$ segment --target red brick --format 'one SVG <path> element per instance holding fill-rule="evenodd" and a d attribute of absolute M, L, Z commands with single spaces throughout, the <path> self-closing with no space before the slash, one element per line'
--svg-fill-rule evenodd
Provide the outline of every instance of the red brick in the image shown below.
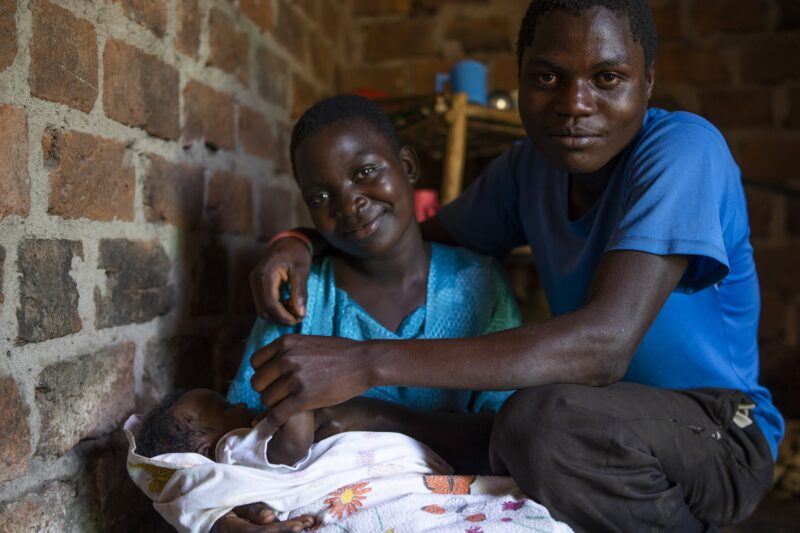
<path fill-rule="evenodd" d="M 177 7 L 175 45 L 177 50 L 190 57 L 197 58 L 202 26 L 202 20 L 198 0 L 178 0 Z"/>
<path fill-rule="evenodd" d="M 31 492 L 15 500 L 0 505 L 0 520 L 3 524 L 3 533 L 25 533 L 34 532 L 51 533 L 69 531 L 75 524 L 70 518 L 68 511 L 76 498 L 76 489 L 68 483 L 60 481 L 53 481 L 35 492 Z"/>
<path fill-rule="evenodd" d="M 17 310 L 18 332 L 17 344 L 22 344 L 42 341 L 65 336 L 81 330 L 82 324 L 78 310 L 78 302 L 79 296 L 76 282 L 70 275 L 74 257 L 83 257 L 83 249 L 81 241 L 53 240 L 31 240 L 23 240 L 18 247 L 17 266 L 21 275 L 20 284 L 19 306 Z"/>
<path fill-rule="evenodd" d="M 656 75 L 660 83 L 668 82 L 693 83 L 702 84 L 730 81 L 730 72 L 725 59 L 720 49 L 716 48 L 702 48 L 674 45 L 672 46 L 660 46 L 656 63 Z"/>
<path fill-rule="evenodd" d="M 44 0 L 34 0 L 33 5 L 33 16 L 31 46 L 31 73 L 30 78 L 31 94 L 42 99 L 64 104 L 87 113 L 92 109 L 98 93 L 98 56 L 95 30 L 90 22 L 75 17 L 71 13 Z"/>
<path fill-rule="evenodd" d="M 755 240 L 770 238 L 771 234 L 776 211 L 776 206 L 779 196 L 773 193 L 754 187 L 746 187 L 748 214 L 752 238 Z"/>
<path fill-rule="evenodd" d="M 266 47 L 261 47 L 257 53 L 257 73 L 258 89 L 261 96 L 270 102 L 282 107 L 287 105 L 288 91 L 288 87 L 290 72 L 289 65 L 282 58 L 275 54 Z"/>
<path fill-rule="evenodd" d="M 314 72 L 318 79 L 329 87 L 333 87 L 335 82 L 336 70 L 336 63 L 335 50 L 327 40 L 319 33 L 315 32 L 309 35 L 309 41 L 311 49 L 311 60 Z"/>
<path fill-rule="evenodd" d="M 36 390 L 36 402 L 41 418 L 40 437 L 37 448 L 37 455 L 62 455 L 84 438 L 98 436 L 116 429 L 135 408 L 134 385 L 134 355 L 137 347 L 131 342 L 110 347 L 92 354 L 83 355 L 73 359 L 57 362 L 48 366 L 41 372 Z"/>
<path fill-rule="evenodd" d="M 249 43 L 246 32 L 238 31 L 232 20 L 219 9 L 215 8 L 211 12 L 209 22 L 210 53 L 207 64 L 219 68 L 236 76 L 242 83 L 247 84 L 249 77 Z"/>
<path fill-rule="evenodd" d="M 309 19 L 316 23 L 320 22 L 322 15 L 322 2 L 319 0 L 294 0 L 293 4 L 299 8 L 303 12 L 304 12 Z"/>
<path fill-rule="evenodd" d="M 293 195 L 289 190 L 268 185 L 261 185 L 258 192 L 259 204 L 258 218 L 259 224 L 259 238 L 266 240 L 281 231 L 289 229 L 293 226 L 294 220 L 293 214 L 295 210 L 295 205 Z"/>
<path fill-rule="evenodd" d="M 215 148 L 221 148 L 234 149 L 233 100 L 229 95 L 216 91 L 194 80 L 190 80 L 183 91 L 184 97 L 184 137 L 185 141 L 201 140 Z"/>
<path fill-rule="evenodd" d="M 248 153 L 260 157 L 270 159 L 276 159 L 278 156 L 278 147 L 275 134 L 272 129 L 262 115 L 252 108 L 243 106 L 240 108 L 239 121 L 239 133 L 243 148 Z"/>
<path fill-rule="evenodd" d="M 487 4 L 490 0 L 415 0 L 413 7 L 414 13 L 425 13 L 429 14 L 436 13 L 445 5 L 456 5 L 460 8 L 467 8 L 471 4 Z"/>
<path fill-rule="evenodd" d="M 167 20 L 166 3 L 162 0 L 113 0 L 117 3 L 120 4 L 125 15 L 132 20 L 148 29 L 160 38 L 164 36 L 166 28 Z"/>
<path fill-rule="evenodd" d="M 800 127 L 800 87 L 794 87 L 789 89 L 789 100 L 788 125 L 791 127 L 796 128 Z"/>
<path fill-rule="evenodd" d="M 229 172 L 217 172 L 212 177 L 209 183 L 207 205 L 207 212 L 209 224 L 213 229 L 227 233 L 248 233 L 252 227 L 252 197 L 250 181 L 246 178 Z"/>
<path fill-rule="evenodd" d="M 152 135 L 167 139 L 176 139 L 179 134 L 179 74 L 176 68 L 163 62 L 156 57 L 115 39 L 109 39 L 106 44 L 104 55 L 104 93 L 103 100 L 105 115 L 114 120 L 135 127 L 142 128 Z"/>
<path fill-rule="evenodd" d="M 274 29 L 275 36 L 282 45 L 287 48 L 294 58 L 296 60 L 302 63 L 306 63 L 308 54 L 308 30 L 306 27 L 306 22 L 299 15 L 291 5 L 288 0 L 283 0 L 279 2 L 277 23 Z"/>
<path fill-rule="evenodd" d="M 143 188 L 143 200 L 145 216 L 149 222 L 165 222 L 183 229 L 195 229 L 202 216 L 204 184 L 204 167 L 182 163 L 174 163 L 154 154 L 147 154 Z"/>
<path fill-rule="evenodd" d="M 146 396 L 157 399 L 176 389 L 203 387 L 213 387 L 212 364 L 212 352 L 209 340 L 200 336 L 181 335 L 164 339 L 157 339 L 148 343 L 145 350 L 142 380 L 142 385 Z"/>
<path fill-rule="evenodd" d="M 755 253 L 756 265 L 762 291 L 773 290 L 783 291 L 800 289 L 800 279 L 797 275 L 797 266 L 800 262 L 800 249 L 795 245 L 786 245 L 778 246 L 757 246 Z"/>
<path fill-rule="evenodd" d="M 321 16 L 324 23 L 321 29 L 334 46 L 338 46 L 342 39 L 343 28 L 345 16 L 344 9 L 341 4 L 334 0 L 320 0 L 322 12 Z"/>
<path fill-rule="evenodd" d="M 68 219 L 85 218 L 104 221 L 118 219 L 131 221 L 134 217 L 135 176 L 133 167 L 126 161 L 126 143 L 72 130 L 47 130 L 43 136 L 42 145 L 46 166 L 53 169 L 49 176 L 50 188 L 48 213 Z"/>
<path fill-rule="evenodd" d="M 701 107 L 703 116 L 720 128 L 737 127 L 749 127 L 770 125 L 772 121 L 772 100 L 771 91 L 764 89 L 707 89 L 702 91 L 700 95 Z"/>
<path fill-rule="evenodd" d="M 15 16 L 16 12 L 16 2 L 12 0 L 4 0 L 0 2 L 0 72 L 13 63 L 17 53 L 17 37 Z"/>
<path fill-rule="evenodd" d="M 435 54 L 436 48 L 434 37 L 436 30 L 437 21 L 430 19 L 410 19 L 399 21 L 371 24 L 363 28 L 364 42 L 364 58 L 367 62 L 430 56 Z"/>
<path fill-rule="evenodd" d="M 433 94 L 435 91 L 435 78 L 438 73 L 445 73 L 449 72 L 453 65 L 453 61 L 437 59 L 426 59 L 413 62 L 411 69 L 411 82 L 412 94 Z"/>
<path fill-rule="evenodd" d="M 409 15 L 411 8 L 411 0 L 356 0 L 353 13 L 357 16 L 395 15 Z"/>
<path fill-rule="evenodd" d="M 249 18 L 260 28 L 265 31 L 271 29 L 273 25 L 273 19 L 272 4 L 271 0 L 240 0 L 239 7 L 240 11 Z"/>
<path fill-rule="evenodd" d="M 159 241 L 135 241 L 124 239 L 102 239 L 99 245 L 98 269 L 105 271 L 105 284 L 103 288 L 96 287 L 94 297 L 96 308 L 95 327 L 100 328 L 147 322 L 159 316 L 165 315 L 173 306 L 173 288 L 170 282 L 171 263 Z"/>
<path fill-rule="evenodd" d="M 800 236 L 800 199 L 795 197 L 787 198 L 787 229 L 791 236 Z"/>
<path fill-rule="evenodd" d="M 488 66 L 489 86 L 490 90 L 494 90 L 511 91 L 519 88 L 519 81 L 517 61 L 516 56 L 512 54 L 493 57 L 490 61 Z"/>
<path fill-rule="evenodd" d="M 771 343 L 785 338 L 787 330 L 787 316 L 788 306 L 785 297 L 780 291 L 774 290 L 763 290 L 761 293 L 761 312 L 759 326 L 758 339 L 761 344 Z"/>
<path fill-rule="evenodd" d="M 746 74 L 748 82 L 753 81 L 771 83 L 800 79 L 800 62 L 797 58 L 797 50 L 800 50 L 800 35 L 775 35 L 750 43 L 742 49 L 742 71 Z"/>
<path fill-rule="evenodd" d="M 364 88 L 373 88 L 384 92 L 391 96 L 399 96 L 407 94 L 409 86 L 406 75 L 406 65 L 381 65 L 379 66 L 366 66 L 340 71 L 338 86 L 342 91 L 351 92 Z"/>
<path fill-rule="evenodd" d="M 797 155 L 800 151 L 800 138 L 795 139 L 789 138 L 768 138 L 760 137 L 740 141 L 734 153 L 745 177 L 760 180 L 780 182 L 800 178 L 800 172 L 797 168 L 796 161 Z"/>
<path fill-rule="evenodd" d="M 211 243 L 204 246 L 192 262 L 189 276 L 191 292 L 189 296 L 190 306 L 190 313 L 192 317 L 215 315 L 224 313 L 228 310 L 229 290 L 229 279 L 228 250 L 223 246 L 217 243 Z"/>
<path fill-rule="evenodd" d="M 307 109 L 318 100 L 319 95 L 316 89 L 302 77 L 295 75 L 293 78 L 293 94 L 292 117 L 297 118 Z"/>
<path fill-rule="evenodd" d="M 779 8 L 778 30 L 794 30 L 800 28 L 800 4 L 795 0 L 778 0 Z"/>
<path fill-rule="evenodd" d="M 28 129 L 27 116 L 24 110 L 14 107 L 0 104 L 0 135 L 4 140 L 0 145 L 0 220 L 11 215 L 27 216 L 30 206 L 30 179 L 28 167 Z"/>
<path fill-rule="evenodd" d="M 255 267 L 260 260 L 263 253 L 263 246 L 254 243 L 249 246 L 236 249 L 233 259 L 232 313 L 236 315 L 255 316 L 255 308 L 249 281 L 249 274 Z"/>
<path fill-rule="evenodd" d="M 767 0 L 750 0 L 746 2 L 739 0 L 702 0 L 704 1 L 691 3 L 691 14 L 696 30 L 702 35 L 717 32 L 743 32 L 764 29 L 770 6 Z"/>
<path fill-rule="evenodd" d="M 652 11 L 656 26 L 659 41 L 672 40 L 682 37 L 680 16 L 676 0 L 670 0 L 666 3 L 652 6 Z"/>
<path fill-rule="evenodd" d="M 3 437 L 0 441 L 0 483 L 20 476 L 26 471 L 31 451 L 30 442 L 30 431 L 28 423 L 29 408 L 22 398 L 15 380 L 10 376 L 0 376 L 0 426 L 3 432 Z"/>
<path fill-rule="evenodd" d="M 496 17 L 475 18 L 456 18 L 450 22 L 446 31 L 446 38 L 460 42 L 463 53 L 470 54 L 481 52 L 510 52 L 513 31 L 508 19 Z"/>
<path fill-rule="evenodd" d="M 280 123 L 277 126 L 278 159 L 275 163 L 277 172 L 291 173 L 290 148 L 290 142 L 292 130 L 291 126 L 285 123 Z"/>

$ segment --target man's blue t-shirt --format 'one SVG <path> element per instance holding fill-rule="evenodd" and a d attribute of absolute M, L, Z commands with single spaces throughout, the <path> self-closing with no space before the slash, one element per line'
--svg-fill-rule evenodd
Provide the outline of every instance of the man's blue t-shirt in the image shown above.
<path fill-rule="evenodd" d="M 765 435 L 775 458 L 784 425 L 767 389 L 758 384 L 758 357 L 757 334 L 760 302 L 759 287 L 749 237 L 749 225 L 740 172 L 721 133 L 705 119 L 690 113 L 649 109 L 638 136 L 623 153 L 603 195 L 591 209 L 577 220 L 570 220 L 568 209 L 568 173 L 547 162 L 528 139 L 520 140 L 490 165 L 482 177 L 440 213 L 443 225 L 456 242 L 473 250 L 503 258 L 513 247 L 529 244 L 553 315 L 573 312 L 585 303 L 588 289 L 602 255 L 609 250 L 633 250 L 662 255 L 677 254 L 689 256 L 689 267 L 636 350 L 624 380 L 673 389 L 709 387 L 741 389 L 757 403 L 752 417 Z"/>

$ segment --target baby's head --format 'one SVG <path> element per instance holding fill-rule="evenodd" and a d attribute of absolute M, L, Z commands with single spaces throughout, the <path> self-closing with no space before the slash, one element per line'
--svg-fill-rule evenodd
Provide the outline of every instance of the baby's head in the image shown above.
<path fill-rule="evenodd" d="M 333 246 L 352 256 L 363 257 L 388 254 L 402 240 L 418 231 L 414 217 L 413 183 L 419 178 L 418 157 L 411 147 L 403 146 L 391 121 L 374 102 L 358 96 L 342 95 L 320 101 L 305 112 L 294 127 L 291 143 L 291 158 L 295 177 L 317 230 Z"/>
<path fill-rule="evenodd" d="M 221 395 L 210 389 L 195 389 L 188 391 L 177 391 L 167 396 L 154 408 L 148 413 L 137 435 L 137 453 L 147 458 L 166 453 L 196 452 L 213 459 L 216 445 L 220 438 L 233 429 L 249 428 L 254 418 L 254 413 L 244 404 L 229 405 Z"/>

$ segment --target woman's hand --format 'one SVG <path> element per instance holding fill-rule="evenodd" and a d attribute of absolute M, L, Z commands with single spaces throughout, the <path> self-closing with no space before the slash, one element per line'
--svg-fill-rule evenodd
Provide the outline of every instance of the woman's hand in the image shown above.
<path fill-rule="evenodd" d="M 212 529 L 212 533 L 295 533 L 313 527 L 316 523 L 316 519 L 310 515 L 303 515 L 283 522 L 279 522 L 273 511 L 269 510 L 264 503 L 254 503 L 237 507 L 216 521 Z"/>
<path fill-rule="evenodd" d="M 312 258 L 306 244 L 297 238 L 285 237 L 270 245 L 261 260 L 250 274 L 250 283 L 256 309 L 259 316 L 289 325 L 295 325 L 305 317 L 306 289 Z M 290 297 L 288 301 L 280 301 L 280 286 L 288 281 L 291 287 Z"/>
<path fill-rule="evenodd" d="M 285 335 L 255 352 L 250 359 L 255 371 L 250 381 L 254 389 L 261 394 L 262 403 L 268 408 L 269 423 L 280 427 L 293 413 L 339 404 L 362 393 L 373 386 L 374 378 L 372 367 L 377 364 L 377 354 L 371 353 L 367 342 L 359 342 L 343 338 L 299 335 Z"/>

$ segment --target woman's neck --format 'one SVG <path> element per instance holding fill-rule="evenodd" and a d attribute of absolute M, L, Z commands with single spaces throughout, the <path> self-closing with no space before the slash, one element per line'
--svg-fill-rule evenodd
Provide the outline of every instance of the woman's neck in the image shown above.
<path fill-rule="evenodd" d="M 412 223 L 398 243 L 391 251 L 384 255 L 365 258 L 359 258 L 343 254 L 339 256 L 339 260 L 346 265 L 348 269 L 361 278 L 367 278 L 373 283 L 383 285 L 402 286 L 415 283 L 421 278 L 427 278 L 430 256 L 430 244 L 423 241 L 419 227 L 416 223 Z"/>

